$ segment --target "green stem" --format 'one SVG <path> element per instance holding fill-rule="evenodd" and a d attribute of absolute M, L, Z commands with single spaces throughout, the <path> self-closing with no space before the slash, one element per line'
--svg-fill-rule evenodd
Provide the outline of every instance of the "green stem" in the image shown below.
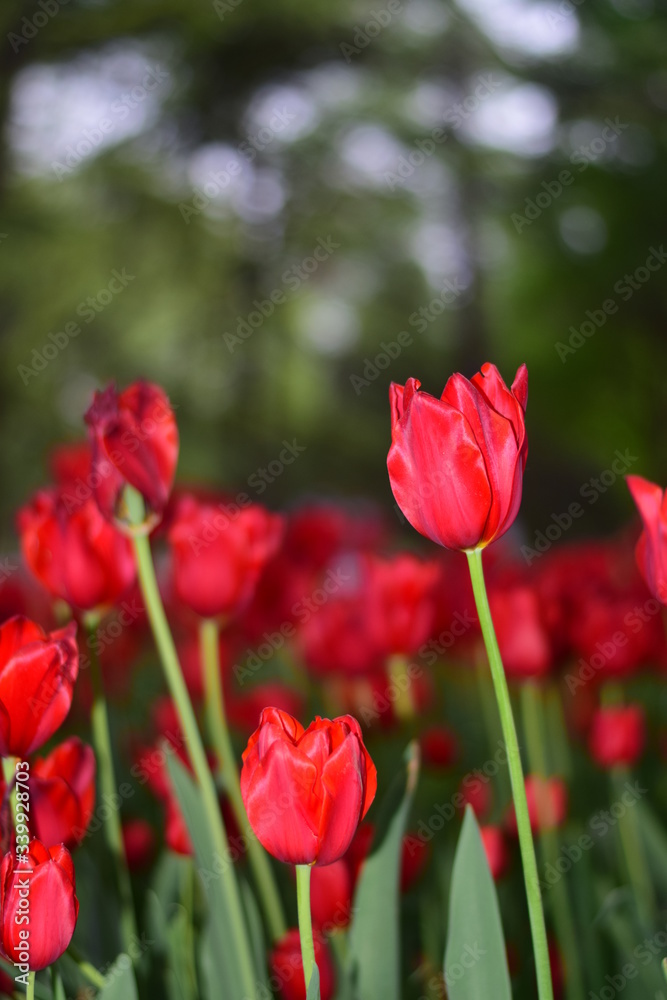
<path fill-rule="evenodd" d="M 628 806 L 620 817 L 618 823 L 619 833 L 629 879 L 635 898 L 640 919 L 647 928 L 652 927 L 654 916 L 657 911 L 652 879 L 647 863 L 637 810 L 632 806 Z M 612 786 L 617 799 L 622 800 L 624 785 L 628 782 L 630 775 L 625 767 L 615 767 L 612 773 Z"/>
<path fill-rule="evenodd" d="M 476 605 L 490 666 L 508 758 L 508 762 L 523 868 L 535 958 L 539 1000 L 553 1000 L 553 996 L 545 921 L 542 907 L 535 852 L 531 829 L 520 753 L 507 682 L 490 611 L 484 578 L 481 549 L 466 551 Z"/>
<path fill-rule="evenodd" d="M 305 984 L 307 992 L 313 970 L 315 966 L 315 959 L 310 900 L 310 885 L 311 867 L 307 865 L 296 865 L 298 920 Z"/>
<path fill-rule="evenodd" d="M 400 720 L 407 721 L 415 718 L 416 709 L 411 690 L 411 681 L 408 671 L 409 663 L 406 655 L 398 654 L 390 657 L 387 663 L 387 673 L 389 682 L 394 686 L 396 693 L 393 704 L 396 717 Z"/>
<path fill-rule="evenodd" d="M 91 963 L 84 959 L 76 947 L 70 943 L 67 950 L 67 956 L 77 965 L 79 970 L 92 984 L 101 989 L 107 985 L 105 976 L 94 966 Z"/>
<path fill-rule="evenodd" d="M 564 960 L 568 1000 L 585 1000 L 585 989 L 579 953 L 579 940 L 572 913 L 567 885 L 562 877 L 551 887 L 551 909 L 557 937 Z M 529 767 L 533 773 L 545 779 L 549 777 L 549 771 L 545 746 L 546 720 L 544 708 L 544 693 L 541 685 L 532 681 L 525 681 L 521 689 L 521 704 Z M 542 861 L 556 869 L 560 847 L 556 830 L 544 829 L 540 826 L 539 835 Z"/>
<path fill-rule="evenodd" d="M 287 930 L 281 902 L 274 876 L 267 854 L 251 830 L 241 793 L 239 776 L 225 712 L 219 653 L 219 623 L 211 618 L 200 622 L 200 644 L 204 673 L 208 726 L 218 759 L 218 765 L 239 827 L 245 834 L 249 859 L 258 888 L 268 927 L 274 943 L 283 937 Z"/>
<path fill-rule="evenodd" d="M 26 993 L 26 1000 L 34 1000 L 35 994 L 35 972 L 30 972 L 28 977 L 28 981 Z"/>
<path fill-rule="evenodd" d="M 138 939 L 131 882 L 124 843 L 119 809 L 113 808 L 111 804 L 115 801 L 117 786 L 115 774 L 108 710 L 100 665 L 94 641 L 90 641 L 90 673 L 93 692 L 93 702 L 91 712 L 91 722 L 92 738 L 96 753 L 99 788 L 108 805 L 104 818 L 104 832 L 109 852 L 113 860 L 120 902 L 120 922 L 122 947 L 129 955 L 133 954 L 134 944 Z M 89 630 L 91 640 L 95 637 L 92 626 Z"/>
<path fill-rule="evenodd" d="M 3 776 L 8 789 L 11 788 L 10 797 L 10 822 L 12 830 L 15 826 L 16 816 L 16 795 L 17 789 L 14 783 L 15 777 L 15 772 L 16 758 L 13 756 L 2 758 Z"/>
<path fill-rule="evenodd" d="M 148 615 L 168 686 L 177 711 L 188 754 L 201 794 L 209 829 L 218 858 L 228 857 L 228 842 L 222 821 L 214 780 L 211 774 L 192 705 L 182 673 L 176 649 L 166 616 L 159 591 L 148 537 L 144 534 L 135 534 L 133 541 L 139 580 Z M 232 918 L 229 929 L 239 961 L 244 991 L 248 998 L 256 997 L 257 987 L 240 894 L 233 869 L 225 866 L 221 878 L 221 883 Z M 126 487 L 125 497 L 134 525 L 140 525 L 144 518 L 142 497 L 130 487 Z"/>

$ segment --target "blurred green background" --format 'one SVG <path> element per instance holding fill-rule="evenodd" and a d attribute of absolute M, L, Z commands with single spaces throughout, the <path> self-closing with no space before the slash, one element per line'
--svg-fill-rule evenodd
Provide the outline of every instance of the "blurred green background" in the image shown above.
<path fill-rule="evenodd" d="M 293 439 L 304 451 L 258 498 L 276 508 L 306 494 L 368 495 L 393 511 L 384 463 L 389 439 L 388 383 L 413 375 L 438 395 L 452 370 L 470 375 L 491 358 L 509 382 L 523 360 L 530 370 L 529 455 L 519 537 L 528 542 L 580 495 L 583 484 L 611 468 L 616 449 L 631 456 L 631 471 L 667 481 L 665 304 L 667 188 L 667 9 L 659 0 L 463 0 L 344 0 L 5 0 L 0 11 L 0 66 L 4 141 L 0 157 L 0 270 L 2 543 L 13 550 L 13 511 L 45 477 L 44 459 L 52 443 L 82 436 L 82 416 L 94 388 L 113 378 L 121 385 L 142 376 L 165 385 L 176 408 L 182 436 L 180 476 L 241 489 Z M 625 522 L 633 507 L 620 479 L 587 499 L 572 534 L 599 534 Z"/>

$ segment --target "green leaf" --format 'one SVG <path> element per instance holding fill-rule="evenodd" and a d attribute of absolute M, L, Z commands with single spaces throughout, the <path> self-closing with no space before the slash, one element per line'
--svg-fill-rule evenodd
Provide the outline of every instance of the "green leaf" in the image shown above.
<path fill-rule="evenodd" d="M 496 891 L 474 812 L 471 807 L 467 806 L 454 860 L 449 906 L 448 932 L 444 966 L 444 973 L 449 1000 L 512 1000 L 505 945 Z"/>
<path fill-rule="evenodd" d="M 120 954 L 105 976 L 106 985 L 97 995 L 97 1000 L 138 1000 L 138 993 L 132 965 L 127 954 Z"/>
<path fill-rule="evenodd" d="M 231 859 L 218 858 L 209 832 L 208 821 L 199 790 L 185 767 L 173 754 L 168 759 L 169 774 L 193 844 L 197 871 L 203 884 L 208 913 L 207 925 L 200 938 L 202 976 L 208 982 L 204 993 L 210 1000 L 214 1000 L 218 997 L 243 998 L 246 992 L 238 955 L 233 943 L 234 935 L 230 933 L 233 918 L 229 910 L 227 897 L 222 888 L 224 878 L 236 881 L 236 875 Z M 264 975 L 257 982 L 257 990 L 265 986 Z"/>
<path fill-rule="evenodd" d="M 66 1000 L 66 995 L 61 976 L 54 966 L 52 966 L 52 978 L 53 1000 Z"/>
<path fill-rule="evenodd" d="M 315 964 L 308 986 L 306 1000 L 320 1000 L 320 979 L 318 967 Z"/>
<path fill-rule="evenodd" d="M 402 843 L 419 769 L 419 749 L 417 743 L 411 743 L 406 752 L 406 768 L 389 791 L 387 798 L 393 803 L 399 798 L 398 808 L 392 810 L 392 817 L 383 836 L 364 864 L 354 898 L 354 915 L 349 938 L 349 950 L 355 997 L 359 1000 L 400 1000 L 401 993 L 400 974 L 400 948 L 399 891 Z"/>

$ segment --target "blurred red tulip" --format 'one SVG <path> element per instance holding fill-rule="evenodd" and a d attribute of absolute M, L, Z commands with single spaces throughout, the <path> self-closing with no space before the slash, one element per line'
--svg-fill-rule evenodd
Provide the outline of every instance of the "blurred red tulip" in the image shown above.
<path fill-rule="evenodd" d="M 306 1000 L 306 990 L 298 929 L 290 929 L 276 945 L 270 955 L 269 964 L 278 996 L 283 1000 Z M 314 938 L 315 961 L 320 975 L 320 1000 L 332 1000 L 335 988 L 335 970 L 328 946 L 320 936 L 315 933 Z"/>
<path fill-rule="evenodd" d="M 489 585 L 489 603 L 505 670 L 509 678 L 520 679 L 543 676 L 549 673 L 552 665 L 552 652 L 549 634 L 544 620 L 538 592 L 528 584 L 517 582 L 513 584 L 501 579 L 494 585 Z"/>
<path fill-rule="evenodd" d="M 366 584 L 370 597 L 370 625 L 377 645 L 387 658 L 395 653 L 409 656 L 415 653 L 430 634 L 434 617 L 434 590 L 440 574 L 440 567 L 435 561 L 425 562 L 407 553 L 400 553 L 388 559 L 373 555 L 366 558 L 364 565 Z"/>
<path fill-rule="evenodd" d="M 228 515 L 218 505 L 201 503 L 191 496 L 183 496 L 179 503 L 168 533 L 173 559 L 173 575 L 175 592 L 182 603 L 204 619 L 222 616 L 229 618 L 237 616 L 247 605 L 253 596 L 260 575 L 270 557 L 278 550 L 283 530 L 283 517 L 270 513 L 258 503 L 240 509 L 235 516 Z"/>
<path fill-rule="evenodd" d="M 2 923 L 2 935 L 0 952 L 23 972 L 23 966 L 33 971 L 44 969 L 58 959 L 69 946 L 76 924 L 79 905 L 75 893 L 75 874 L 71 856 L 63 845 L 46 848 L 39 840 L 32 840 L 25 856 L 27 864 L 17 864 L 15 851 L 4 855 L 0 872 L 0 911 Z M 29 928 L 23 917 L 27 911 L 29 915 Z M 31 868 L 32 874 L 25 874 Z"/>
<path fill-rule="evenodd" d="M 41 490 L 18 512 L 17 523 L 24 559 L 32 573 L 54 598 L 60 599 L 81 610 L 101 610 L 114 604 L 133 583 L 137 573 L 131 542 L 104 519 L 92 498 L 71 504 L 58 489 Z"/>
<path fill-rule="evenodd" d="M 509 866 L 509 853 L 502 828 L 496 826 L 481 826 L 480 831 L 483 844 L 493 879 L 499 880 L 505 873 Z"/>
<path fill-rule="evenodd" d="M 129 871 L 139 871 L 148 867 L 154 857 L 156 845 L 156 839 L 155 832 L 150 824 L 141 817 L 137 817 L 123 821 L 122 830 L 124 846 Z"/>
<path fill-rule="evenodd" d="M 565 782 L 557 777 L 544 778 L 538 775 L 526 775 L 525 784 L 531 828 L 534 834 L 540 829 L 545 830 L 554 829 L 562 825 L 567 815 L 568 794 Z M 517 834 L 516 816 L 512 805 L 508 812 L 506 823 L 507 828 L 513 835 Z"/>
<path fill-rule="evenodd" d="M 332 720 L 318 718 L 305 730 L 296 719 L 276 708 L 264 708 L 258 729 L 253 733 L 243 754 L 241 777 L 241 791 L 251 827 L 267 851 L 280 860 L 294 864 L 330 864 L 345 854 L 357 828 L 372 803 L 377 787 L 376 769 L 364 745 L 358 722 L 349 715 Z"/>
<path fill-rule="evenodd" d="M 632 766 L 639 760 L 645 745 L 646 738 L 644 712 L 640 705 L 612 706 L 598 708 L 593 717 L 589 741 L 589 748 L 592 757 L 601 768 L 609 769 L 618 766 Z"/>
<path fill-rule="evenodd" d="M 48 845 L 62 843 L 71 851 L 80 844 L 84 838 L 94 810 L 96 764 L 93 749 L 76 737 L 70 737 L 57 747 L 45 758 L 38 758 L 31 763 L 28 785 L 30 798 L 30 825 L 35 837 Z"/>
<path fill-rule="evenodd" d="M 315 865 L 311 872 L 310 892 L 311 896 L 311 912 L 314 925 L 324 933 L 329 933 L 335 929 L 347 926 L 350 920 L 353 884 L 350 868 L 345 859 L 339 859 L 331 864 L 323 866 Z"/>
<path fill-rule="evenodd" d="M 434 725 L 424 730 L 420 736 L 420 743 L 424 765 L 434 768 L 448 768 L 455 762 L 458 756 L 458 742 L 453 732 L 444 725 Z"/>
<path fill-rule="evenodd" d="M 178 456 L 178 431 L 173 411 L 163 388 L 147 382 L 137 381 L 119 394 L 112 383 L 102 392 L 96 392 L 93 402 L 84 417 L 89 429 L 92 452 L 91 484 L 97 504 L 106 520 L 127 523 L 120 506 L 125 485 L 130 485 L 141 494 L 147 507 L 147 523 L 153 525 L 160 520 L 165 509 L 173 483 Z"/>
<path fill-rule="evenodd" d="M 35 623 L 24 617 L 17 616 L 0 625 L 0 755 L 24 757 L 40 748 L 57 730 L 69 712 L 74 684 L 78 671 L 78 654 L 75 622 L 62 629 L 48 634 Z"/>
<path fill-rule="evenodd" d="M 390 482 L 396 501 L 410 523 L 422 534 L 446 548 L 457 550 L 469 550 L 485 546 L 501 536 L 512 524 L 520 507 L 523 474 L 528 451 L 524 414 L 527 400 L 528 378 L 526 366 L 521 366 L 509 390 L 494 365 L 486 363 L 470 382 L 460 374 L 451 375 L 439 400 L 420 390 L 421 382 L 411 377 L 403 388 L 393 382 L 390 391 L 392 418 L 392 443 L 387 460 Z"/>

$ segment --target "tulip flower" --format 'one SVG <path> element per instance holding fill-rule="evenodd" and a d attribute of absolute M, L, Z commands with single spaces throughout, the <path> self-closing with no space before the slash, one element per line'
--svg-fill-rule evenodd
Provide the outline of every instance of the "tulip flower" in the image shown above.
<path fill-rule="evenodd" d="M 639 568 L 650 590 L 663 604 L 667 604 L 667 493 L 662 488 L 639 476 L 630 475 L 625 478 L 642 519 L 644 528 L 636 547 L 636 557 Z"/>
<path fill-rule="evenodd" d="M 498 585 L 489 589 L 489 602 L 502 658 L 507 676 L 518 680 L 545 676 L 551 670 L 553 659 L 550 638 L 543 615 L 538 593 L 526 584 L 520 583 L 511 584 L 499 581 Z"/>
<path fill-rule="evenodd" d="M 178 456 L 179 440 L 175 418 L 164 390 L 148 382 L 138 381 L 119 394 L 113 384 L 95 394 L 93 402 L 85 415 L 92 449 L 91 485 L 100 511 L 107 520 L 125 525 L 127 521 L 121 508 L 122 495 L 128 484 L 141 494 L 148 509 L 148 524 L 153 525 L 160 520 L 165 509 L 173 483 Z"/>
<path fill-rule="evenodd" d="M 259 727 L 251 737 L 244 752 L 241 776 L 241 791 L 251 827 L 266 850 L 279 860 L 297 865 L 330 864 L 345 854 L 359 825 L 375 796 L 377 784 L 376 769 L 364 745 L 359 724 L 352 716 L 343 716 L 332 721 L 318 717 L 306 730 L 291 716 L 275 708 L 265 708 L 261 715 Z"/>
<path fill-rule="evenodd" d="M 592 757 L 601 768 L 609 769 L 618 766 L 632 766 L 640 757 L 645 745 L 645 722 L 643 710 L 638 704 L 626 706 L 608 706 L 597 709 L 593 718 L 589 740 L 589 747 Z"/>
<path fill-rule="evenodd" d="M 24 559 L 32 573 L 54 598 L 60 599 L 80 610 L 102 609 L 113 605 L 132 584 L 137 573 L 130 540 L 104 519 L 92 497 L 79 502 L 70 498 L 57 489 L 41 490 L 18 512 L 17 523 Z"/>
<path fill-rule="evenodd" d="M 156 841 L 155 831 L 148 821 L 139 817 L 126 820 L 122 826 L 122 831 L 125 854 L 130 871 L 140 871 L 148 867 L 155 855 Z"/>
<path fill-rule="evenodd" d="M 347 926 L 350 920 L 353 888 L 352 874 L 349 866 L 345 859 L 340 859 L 327 866 L 316 865 L 311 873 L 310 892 L 310 899 L 313 924 L 323 932 L 330 932 L 336 928 Z"/>
<path fill-rule="evenodd" d="M 368 556 L 364 564 L 368 580 L 367 584 L 370 596 L 370 629 L 376 640 L 378 647 L 384 651 L 386 656 L 397 654 L 408 656 L 414 654 L 430 635 L 435 610 L 434 591 L 440 572 L 439 565 L 435 561 L 425 562 L 407 553 L 401 553 L 393 557 L 383 559 L 377 556 Z"/>
<path fill-rule="evenodd" d="M 300 942 L 299 931 L 295 928 L 288 931 L 275 947 L 270 955 L 269 964 L 278 995 L 282 1000 L 306 1000 L 306 991 Z M 335 988 L 335 974 L 333 962 L 327 944 L 317 935 L 314 939 L 314 953 L 320 976 L 320 1000 L 332 1000 Z"/>
<path fill-rule="evenodd" d="M 95 756 L 91 747 L 85 744 L 77 737 L 71 737 L 54 749 L 46 758 L 34 760 L 31 764 L 28 785 L 30 808 L 30 824 L 36 838 L 47 844 L 64 843 L 69 850 L 73 850 L 83 840 L 92 816 L 95 802 L 95 777 L 96 771 Z"/>
<path fill-rule="evenodd" d="M 412 377 L 403 387 L 392 383 L 390 394 L 392 417 L 392 441 L 387 461 L 391 487 L 398 505 L 412 526 L 422 534 L 446 548 L 466 551 L 484 547 L 505 533 L 514 521 L 521 501 L 522 481 L 528 450 L 524 418 L 528 386 L 527 368 L 522 364 L 509 390 L 494 365 L 486 363 L 470 382 L 460 374 L 451 375 L 439 400 L 419 390 L 421 383 Z"/>
<path fill-rule="evenodd" d="M 277 551 L 283 533 L 283 518 L 270 513 L 258 503 L 240 508 L 235 516 L 227 515 L 218 505 L 200 502 L 190 495 L 185 495 L 179 502 L 168 535 L 173 557 L 174 588 L 181 602 L 203 618 L 233 617 L 246 607 L 253 595 L 260 575 L 270 557 Z"/>
<path fill-rule="evenodd" d="M 75 637 L 76 624 L 72 623 L 60 630 L 47 634 L 35 623 L 21 616 L 16 616 L 0 625 L 0 757 L 15 756 L 24 757 L 40 748 L 55 732 L 63 722 L 70 709 L 74 684 L 78 671 L 78 651 Z"/>
<path fill-rule="evenodd" d="M 62 845 L 47 848 L 38 840 L 31 840 L 25 863 L 18 864 L 15 852 L 8 852 L 3 858 L 0 873 L 0 907 L 1 931 L 0 952 L 22 972 L 38 971 L 47 967 L 59 958 L 69 946 L 76 924 L 79 905 L 75 893 L 75 874 L 70 852 Z M 28 920 L 22 919 L 27 914 Z"/>

